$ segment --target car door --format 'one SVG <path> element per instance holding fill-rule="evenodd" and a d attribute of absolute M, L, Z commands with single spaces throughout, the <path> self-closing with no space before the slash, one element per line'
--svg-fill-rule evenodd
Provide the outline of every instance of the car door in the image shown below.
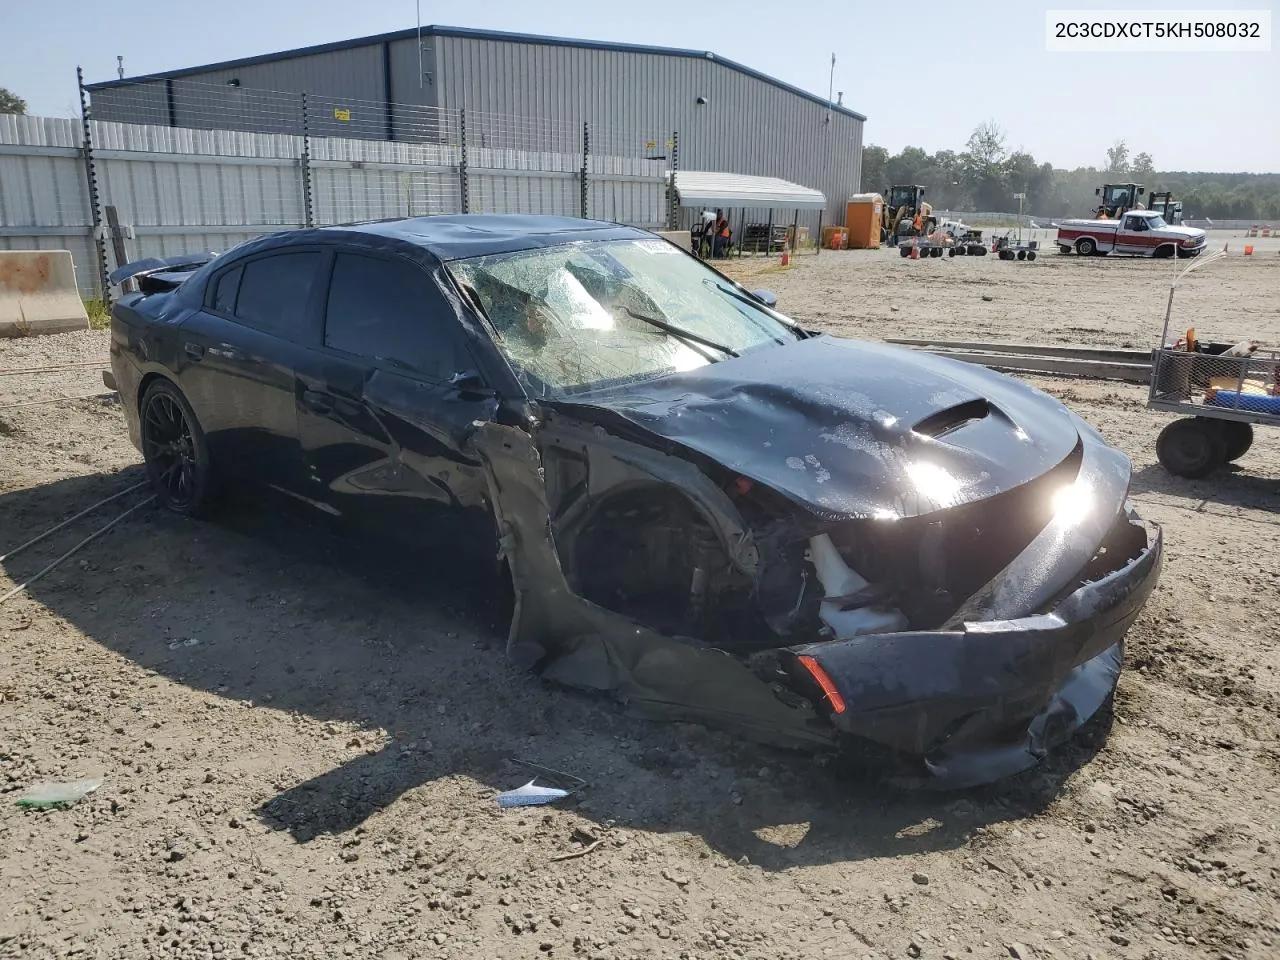
<path fill-rule="evenodd" d="M 212 460 L 218 470 L 233 477 L 258 481 L 296 495 L 303 485 L 304 475 L 296 412 L 294 368 L 314 335 L 319 281 L 326 256 L 324 250 L 290 248 L 237 260 L 211 277 L 202 309 L 186 318 L 178 334 L 178 380 L 208 438 Z"/>
<path fill-rule="evenodd" d="M 480 462 L 463 449 L 474 421 L 493 419 L 496 395 L 478 382 L 472 357 L 462 341 L 457 316 L 426 268 L 402 256 L 337 250 L 331 265 L 323 300 L 323 336 L 298 369 L 299 431 L 308 474 L 308 498 L 372 531 L 422 545 L 437 540 L 473 541 L 493 532 L 487 482 Z"/>
<path fill-rule="evenodd" d="M 1138 215 L 1126 214 L 1122 219 L 1116 238 L 1116 248 L 1118 252 L 1133 254 L 1148 253 L 1150 246 L 1149 242 L 1150 235 L 1148 221 L 1143 217 Z"/>

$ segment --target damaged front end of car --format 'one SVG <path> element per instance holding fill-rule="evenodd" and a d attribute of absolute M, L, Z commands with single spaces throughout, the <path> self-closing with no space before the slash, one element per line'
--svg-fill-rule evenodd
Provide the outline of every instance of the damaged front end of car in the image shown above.
<path fill-rule="evenodd" d="M 944 510 L 855 513 L 801 508 L 796 498 L 682 444 L 665 442 L 610 411 L 550 405 L 527 425 L 479 424 L 471 442 L 488 469 L 493 503 L 516 599 L 507 653 L 553 682 L 612 694 L 651 716 L 699 721 L 779 746 L 845 751 L 883 761 L 928 785 L 955 788 L 993 781 L 1031 766 L 1068 738 L 1107 702 L 1119 676 L 1124 635 L 1158 580 L 1162 550 L 1160 531 L 1144 524 L 1126 504 L 1130 463 L 1070 413 L 1075 441 L 1067 456 L 1032 479 Z"/>

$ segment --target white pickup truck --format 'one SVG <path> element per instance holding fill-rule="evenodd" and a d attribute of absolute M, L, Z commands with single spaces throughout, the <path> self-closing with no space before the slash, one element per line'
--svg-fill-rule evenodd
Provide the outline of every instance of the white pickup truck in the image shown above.
<path fill-rule="evenodd" d="M 1170 225 L 1155 211 L 1128 211 L 1116 219 L 1073 219 L 1060 221 L 1056 242 L 1061 252 L 1088 255 L 1115 253 L 1152 257 L 1194 257 L 1203 250 L 1207 240 L 1206 231 L 1194 228 Z"/>

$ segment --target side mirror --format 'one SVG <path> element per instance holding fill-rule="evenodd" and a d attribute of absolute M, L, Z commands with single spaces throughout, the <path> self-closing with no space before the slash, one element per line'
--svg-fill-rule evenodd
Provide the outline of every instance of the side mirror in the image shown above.
<path fill-rule="evenodd" d="M 459 394 L 468 395 L 490 395 L 492 391 L 477 371 L 473 370 L 462 370 L 454 373 L 449 379 L 449 383 Z"/>
<path fill-rule="evenodd" d="M 1146 187 L 1139 187 L 1138 190 L 1138 195 L 1140 196 L 1146 193 L 1145 188 Z"/>
<path fill-rule="evenodd" d="M 1095 196 L 1100 196 L 1101 192 L 1100 188 L 1095 188 Z"/>
<path fill-rule="evenodd" d="M 777 296 L 771 291 L 766 289 L 752 290 L 752 296 L 767 307 L 773 309 L 777 304 Z"/>

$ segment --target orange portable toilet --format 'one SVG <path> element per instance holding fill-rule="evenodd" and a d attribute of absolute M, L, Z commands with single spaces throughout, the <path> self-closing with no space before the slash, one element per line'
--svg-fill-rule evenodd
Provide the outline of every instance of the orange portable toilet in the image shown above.
<path fill-rule="evenodd" d="M 880 245 L 884 201 L 880 194 L 876 193 L 857 194 L 848 199 L 846 211 L 846 225 L 848 232 L 848 248 L 853 249 L 878 249 Z"/>

